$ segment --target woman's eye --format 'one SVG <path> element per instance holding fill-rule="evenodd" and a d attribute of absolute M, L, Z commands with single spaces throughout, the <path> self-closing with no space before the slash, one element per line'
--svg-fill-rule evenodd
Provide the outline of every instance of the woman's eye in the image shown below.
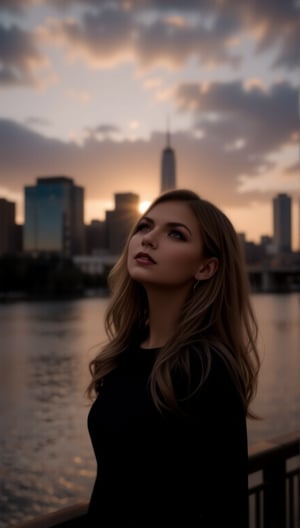
<path fill-rule="evenodd" d="M 172 238 L 174 238 L 180 240 L 186 240 L 186 239 L 182 232 L 177 230 L 172 230 L 169 232 L 169 236 Z"/>
<path fill-rule="evenodd" d="M 142 223 L 137 226 L 136 232 L 146 232 L 150 230 L 150 228 L 149 224 L 145 223 Z"/>

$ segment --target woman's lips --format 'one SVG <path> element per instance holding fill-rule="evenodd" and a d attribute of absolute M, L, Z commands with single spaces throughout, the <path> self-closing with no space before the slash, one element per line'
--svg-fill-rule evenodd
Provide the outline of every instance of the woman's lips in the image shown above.
<path fill-rule="evenodd" d="M 135 256 L 135 260 L 138 262 L 145 264 L 156 264 L 155 260 L 148 254 L 146 253 L 140 252 Z"/>

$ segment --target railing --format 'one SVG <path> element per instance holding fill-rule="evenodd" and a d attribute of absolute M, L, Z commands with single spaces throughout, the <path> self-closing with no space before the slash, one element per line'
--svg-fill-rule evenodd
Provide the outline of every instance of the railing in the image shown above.
<path fill-rule="evenodd" d="M 257 443 L 249 447 L 249 462 L 248 466 L 249 482 L 249 504 L 250 528 L 300 528 L 300 430 L 277 438 L 270 441 Z"/>
<path fill-rule="evenodd" d="M 77 526 L 76 521 L 80 527 L 80 518 L 84 516 L 87 511 L 88 507 L 88 503 L 83 502 L 69 507 L 64 508 L 52 513 L 42 515 L 32 520 L 29 520 L 10 527 L 11 528 L 71 528 L 71 526 L 75 528 Z M 86 527 L 83 523 L 82 526 Z"/>
<path fill-rule="evenodd" d="M 265 442 L 259 442 L 250 446 L 248 470 L 249 478 L 249 528 L 300 528 L 300 430 Z M 80 527 L 80 518 L 84 516 L 88 507 L 88 503 L 81 503 L 17 525 L 13 528 L 68 528 L 75 525 L 76 520 Z"/>

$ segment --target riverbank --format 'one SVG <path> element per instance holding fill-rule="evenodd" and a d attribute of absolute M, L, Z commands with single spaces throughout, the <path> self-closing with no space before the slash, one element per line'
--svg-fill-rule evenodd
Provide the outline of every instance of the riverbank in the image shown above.
<path fill-rule="evenodd" d="M 50 294 L 48 295 L 44 293 L 40 294 L 32 294 L 22 291 L 16 291 L 0 292 L 0 303 L 7 303 L 21 301 L 50 301 L 52 300 L 57 301 L 61 300 L 61 301 L 81 299 L 88 298 L 100 298 L 109 296 L 109 292 L 108 288 L 100 287 L 102 288 L 87 288 L 77 293 L 71 294 L 56 294 L 58 295 Z"/>

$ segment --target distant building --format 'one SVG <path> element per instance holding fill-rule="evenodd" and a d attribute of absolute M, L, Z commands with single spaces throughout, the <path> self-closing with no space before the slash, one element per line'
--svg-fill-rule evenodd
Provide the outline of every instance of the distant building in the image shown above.
<path fill-rule="evenodd" d="M 4 198 L 0 198 L 0 255 L 9 253 L 13 253 L 20 252 L 22 247 L 21 240 L 21 226 L 16 225 L 15 220 L 15 203 L 9 201 Z"/>
<path fill-rule="evenodd" d="M 68 257 L 74 255 L 84 253 L 85 249 L 84 245 L 84 188 L 76 186 L 71 178 L 64 176 L 55 176 L 51 177 L 44 177 L 38 178 L 36 186 L 25 186 L 25 213 L 24 236 L 24 251 L 32 254 L 49 253 L 53 253 Z"/>
<path fill-rule="evenodd" d="M 94 255 L 101 251 L 107 247 L 106 226 L 104 221 L 96 220 L 92 220 L 91 223 L 85 226 L 85 239 L 86 255 Z"/>
<path fill-rule="evenodd" d="M 15 224 L 13 228 L 12 243 L 13 248 L 13 252 L 16 253 L 21 254 L 23 250 L 23 225 L 21 224 Z"/>
<path fill-rule="evenodd" d="M 260 240 L 260 244 L 264 249 L 265 254 L 266 256 L 270 256 L 274 254 L 275 250 L 274 247 L 274 243 L 273 238 L 268 235 L 261 235 Z"/>
<path fill-rule="evenodd" d="M 282 193 L 276 196 L 273 200 L 273 229 L 274 249 L 277 254 L 287 253 L 291 253 L 291 238 L 292 240 L 291 231 L 291 204 L 292 202 L 291 197 L 286 194 Z"/>
<path fill-rule="evenodd" d="M 244 232 L 239 232 L 238 236 L 244 256 L 247 265 L 251 265 L 258 264 L 263 259 L 265 250 L 261 244 L 257 244 L 251 241 L 247 241 L 246 236 Z"/>
<path fill-rule="evenodd" d="M 166 143 L 166 147 L 162 150 L 161 167 L 161 193 L 176 188 L 176 165 L 175 152 L 173 148 L 171 147 L 170 136 L 169 130 L 167 130 Z"/>
<path fill-rule="evenodd" d="M 243 232 L 238 232 L 237 235 L 241 245 L 242 249 L 243 250 L 244 250 L 246 242 L 246 234 Z"/>
<path fill-rule="evenodd" d="M 116 263 L 117 257 L 103 252 L 102 254 L 88 255 L 77 255 L 72 258 L 73 263 L 85 274 L 92 275 L 102 275 L 108 269 L 112 268 L 115 263 Z"/>
<path fill-rule="evenodd" d="M 139 195 L 132 193 L 117 193 L 114 195 L 115 201 L 115 206 L 114 210 L 106 211 L 107 248 L 109 253 L 114 254 L 120 254 L 123 248 L 130 231 L 133 226 L 137 221 L 140 215 L 138 210 L 139 202 Z"/>

